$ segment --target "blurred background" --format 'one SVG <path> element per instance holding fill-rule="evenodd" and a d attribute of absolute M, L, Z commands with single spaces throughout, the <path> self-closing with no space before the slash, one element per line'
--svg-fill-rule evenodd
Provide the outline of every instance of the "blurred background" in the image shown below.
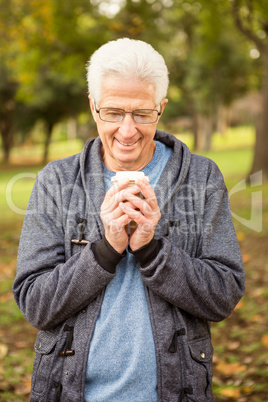
<path fill-rule="evenodd" d="M 268 226 L 268 0 L 109 0 L 0 0 L 0 268 L 0 401 L 28 401 L 36 331 L 24 319 L 14 303 L 11 289 L 16 269 L 16 256 L 24 213 L 36 175 L 48 161 L 80 152 L 87 140 L 98 135 L 87 104 L 86 63 L 95 49 L 110 40 L 125 37 L 143 40 L 151 44 L 165 58 L 170 74 L 169 102 L 161 119 L 159 128 L 168 131 L 186 143 L 193 152 L 205 155 L 216 161 L 223 173 L 229 193 L 233 218 L 244 262 L 247 278 L 245 295 L 230 318 L 220 323 L 212 323 L 212 334 L 215 351 L 213 387 L 216 401 L 268 401 L 268 292 L 267 288 L 268 274 L 267 250 Z"/>

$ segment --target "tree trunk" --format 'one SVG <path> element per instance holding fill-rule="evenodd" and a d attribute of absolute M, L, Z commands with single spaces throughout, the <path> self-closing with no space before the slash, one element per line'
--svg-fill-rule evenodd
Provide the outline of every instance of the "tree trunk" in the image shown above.
<path fill-rule="evenodd" d="M 11 123 L 11 120 L 7 119 L 9 120 L 2 122 L 2 124 L 0 126 L 1 136 L 2 140 L 3 154 L 3 161 L 4 163 L 8 163 L 9 162 L 11 147 L 12 149 L 13 139 Z"/>
<path fill-rule="evenodd" d="M 77 138 L 77 119 L 74 117 L 70 117 L 67 122 L 67 136 L 68 140 L 72 140 Z"/>
<path fill-rule="evenodd" d="M 263 94 L 263 102 L 262 113 L 260 117 L 259 121 L 256 126 L 256 139 L 254 157 L 253 163 L 250 174 L 262 171 L 263 179 L 268 180 L 268 41 L 265 46 L 264 59 L 265 75 L 264 79 Z"/>
<path fill-rule="evenodd" d="M 43 165 L 46 165 L 48 162 L 49 144 L 50 146 L 52 134 L 54 124 L 52 123 L 47 123 L 46 137 L 44 145 L 43 161 Z"/>
<path fill-rule="evenodd" d="M 218 109 L 216 127 L 216 131 L 221 134 L 225 134 L 229 126 L 229 108 L 223 105 L 220 105 Z"/>
<path fill-rule="evenodd" d="M 211 117 L 206 116 L 202 115 L 198 115 L 197 117 L 197 121 L 195 129 L 196 130 L 195 135 L 195 139 L 194 150 L 200 152 L 209 151 L 211 148 L 211 141 L 213 130 L 213 122 Z"/>
<path fill-rule="evenodd" d="M 196 150 L 198 149 L 198 115 L 194 109 L 192 112 L 192 117 L 193 123 L 192 127 L 193 131 L 194 141 L 193 149 Z"/>

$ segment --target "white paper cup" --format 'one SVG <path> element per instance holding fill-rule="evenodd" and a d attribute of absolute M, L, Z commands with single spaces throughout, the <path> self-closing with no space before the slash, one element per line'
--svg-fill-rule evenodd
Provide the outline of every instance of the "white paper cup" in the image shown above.
<path fill-rule="evenodd" d="M 146 177 L 144 174 L 144 172 L 136 171 L 120 171 L 116 173 L 116 175 L 111 178 L 111 181 L 114 183 L 118 182 L 120 180 L 127 178 L 130 180 L 129 186 L 130 186 L 134 185 L 137 179 L 141 179 L 145 178 L 149 183 L 149 179 L 147 175 Z"/>
<path fill-rule="evenodd" d="M 137 179 L 141 179 L 145 178 L 148 182 L 149 184 L 149 177 L 144 175 L 144 172 L 136 171 L 120 171 L 116 173 L 116 175 L 111 178 L 111 180 L 114 184 L 123 179 L 128 178 L 130 181 L 127 187 L 131 187 L 135 185 Z M 137 225 L 136 221 L 131 221 L 127 226 L 127 230 L 129 235 L 136 229 Z M 136 196 L 140 198 L 144 198 L 142 194 L 137 192 Z"/>

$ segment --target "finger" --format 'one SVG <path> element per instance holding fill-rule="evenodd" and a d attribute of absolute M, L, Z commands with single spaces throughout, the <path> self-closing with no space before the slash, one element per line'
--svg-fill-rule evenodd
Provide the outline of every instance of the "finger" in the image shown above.
<path fill-rule="evenodd" d="M 141 210 L 144 214 L 148 214 L 147 215 L 152 213 L 152 209 L 145 199 L 141 199 L 141 198 L 135 195 L 127 193 L 125 193 L 125 197 L 128 202 L 128 204 L 131 203 L 133 209 L 137 209 Z"/>
<path fill-rule="evenodd" d="M 151 206 L 150 204 L 148 200 L 149 199 L 142 199 L 136 196 L 131 194 L 125 193 L 126 199 L 133 204 L 133 205 L 135 209 L 139 209 L 144 216 L 148 219 L 152 219 L 155 216 L 159 216 L 160 214 L 160 210 L 156 201 L 156 204 L 151 203 Z M 152 206 L 153 207 L 155 208 L 153 210 Z"/>
<path fill-rule="evenodd" d="M 126 214 L 122 214 L 118 219 L 112 220 L 110 221 L 109 226 L 109 232 L 112 234 L 119 233 L 126 230 L 126 225 L 131 221 L 130 217 Z"/>
<path fill-rule="evenodd" d="M 112 222 L 116 221 L 117 220 L 122 217 L 125 213 L 121 208 L 117 207 L 115 210 L 109 213 L 105 214 L 106 213 L 101 213 L 101 218 L 105 227 L 108 228 L 111 226 Z M 120 220 L 119 221 L 120 223 Z"/>
<path fill-rule="evenodd" d="M 103 202 L 101 206 L 101 213 L 103 214 L 111 212 L 118 205 L 122 198 L 121 196 L 121 199 L 118 195 L 124 188 L 128 186 L 129 182 L 129 180 L 127 179 L 123 179 L 116 183 L 108 190 L 106 194 Z"/>
<path fill-rule="evenodd" d="M 134 220 L 138 223 L 143 223 L 141 222 L 146 220 L 146 219 L 139 210 L 138 210 L 130 203 L 125 203 L 121 202 L 119 205 L 120 209 L 126 214 L 127 214 L 130 219 L 130 220 Z"/>
<path fill-rule="evenodd" d="M 123 215 L 125 214 L 120 207 L 119 205 L 114 211 L 110 214 L 109 215 L 111 219 L 111 220 L 115 220 L 119 218 Z"/>
<path fill-rule="evenodd" d="M 107 233 L 113 234 L 122 232 L 127 224 L 131 221 L 131 218 L 126 214 L 122 211 L 121 210 L 121 215 L 116 219 L 111 219 L 111 217 L 110 216 L 106 216 L 103 220 L 105 231 L 105 233 L 109 232 Z"/>
<path fill-rule="evenodd" d="M 125 178 L 113 184 L 113 186 L 107 191 L 106 196 L 105 198 L 110 199 L 112 199 L 115 195 L 116 194 L 122 190 L 122 189 L 126 188 L 129 183 L 129 179 Z"/>
<path fill-rule="evenodd" d="M 149 183 L 146 179 L 138 179 L 136 183 L 137 186 L 140 187 L 142 193 L 148 204 L 151 206 L 152 210 L 156 209 L 158 208 L 158 204 L 157 199 L 155 193 L 153 189 Z"/>
<path fill-rule="evenodd" d="M 110 205 L 112 202 L 113 207 L 112 209 L 117 207 L 118 206 L 120 202 L 122 202 L 126 201 L 126 194 L 130 195 L 130 196 L 135 194 L 140 193 L 140 188 L 136 186 L 134 186 L 130 188 L 124 188 L 118 192 L 114 194 L 113 198 L 111 200 Z M 105 204 L 104 205 L 105 207 Z"/>

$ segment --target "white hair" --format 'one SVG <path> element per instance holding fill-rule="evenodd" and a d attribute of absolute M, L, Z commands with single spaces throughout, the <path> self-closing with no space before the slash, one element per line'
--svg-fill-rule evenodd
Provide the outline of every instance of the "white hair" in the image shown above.
<path fill-rule="evenodd" d="M 116 40 L 106 43 L 93 53 L 87 65 L 87 78 L 89 94 L 93 97 L 96 102 L 99 103 L 102 95 L 101 92 L 102 81 L 104 77 L 110 75 L 130 79 L 135 79 L 149 83 L 153 85 L 155 89 L 155 99 L 156 105 L 160 104 L 162 100 L 166 97 L 169 83 L 167 67 L 163 58 L 152 46 L 145 42 L 126 38 Z"/>

